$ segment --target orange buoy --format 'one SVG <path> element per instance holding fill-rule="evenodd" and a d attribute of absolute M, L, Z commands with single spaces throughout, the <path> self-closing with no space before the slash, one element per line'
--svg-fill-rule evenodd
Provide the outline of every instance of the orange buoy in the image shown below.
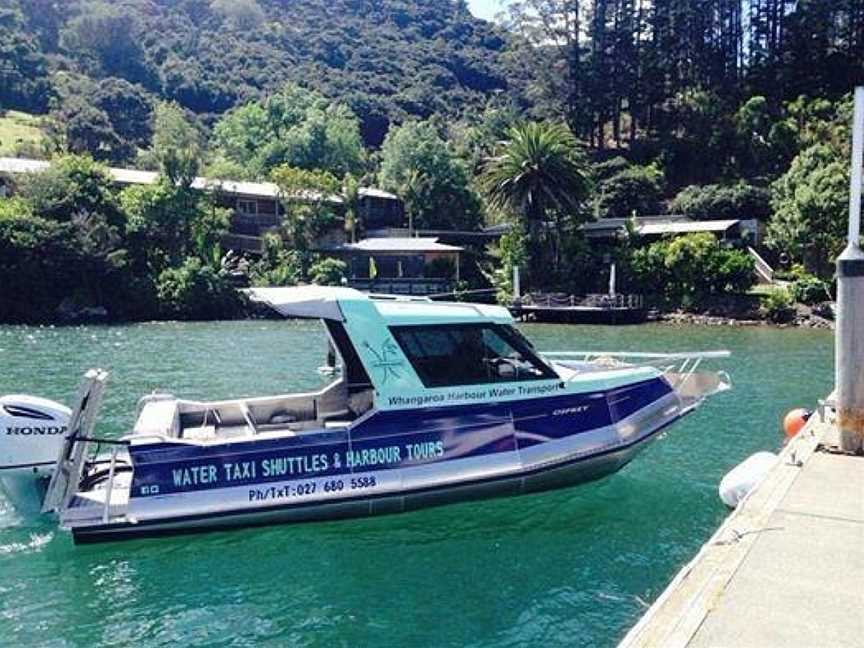
<path fill-rule="evenodd" d="M 803 408 L 796 408 L 788 412 L 785 416 L 783 422 L 783 431 L 786 438 L 791 438 L 798 434 L 804 427 L 812 412 Z"/>

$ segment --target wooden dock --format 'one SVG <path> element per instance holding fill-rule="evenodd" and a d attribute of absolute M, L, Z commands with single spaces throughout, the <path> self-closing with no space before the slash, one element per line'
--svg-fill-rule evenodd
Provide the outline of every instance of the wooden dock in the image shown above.
<path fill-rule="evenodd" d="M 530 295 L 524 299 L 511 304 L 510 309 L 515 318 L 527 321 L 595 324 L 634 324 L 644 322 L 648 315 L 642 295 L 587 295 L 582 297 L 554 293 L 550 294 Z"/>
<path fill-rule="evenodd" d="M 685 566 L 620 644 L 619 648 L 655 647 L 660 648 L 723 646 L 781 647 L 859 647 L 864 645 L 864 457 L 836 453 L 837 432 L 830 409 L 823 417 L 813 416 L 807 426 L 781 453 L 780 461 L 730 516 L 690 563 Z"/>

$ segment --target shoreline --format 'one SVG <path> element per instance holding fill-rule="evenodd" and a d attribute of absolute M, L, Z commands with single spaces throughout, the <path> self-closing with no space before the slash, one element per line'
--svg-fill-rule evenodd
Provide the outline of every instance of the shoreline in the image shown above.
<path fill-rule="evenodd" d="M 773 322 L 767 319 L 753 317 L 751 313 L 739 315 L 717 315 L 683 312 L 685 311 L 672 311 L 668 312 L 661 312 L 656 319 L 648 321 L 669 326 L 719 326 L 736 328 L 747 327 L 798 328 L 824 330 L 834 330 L 834 322 L 811 313 L 805 312 L 798 312 L 789 322 Z"/>

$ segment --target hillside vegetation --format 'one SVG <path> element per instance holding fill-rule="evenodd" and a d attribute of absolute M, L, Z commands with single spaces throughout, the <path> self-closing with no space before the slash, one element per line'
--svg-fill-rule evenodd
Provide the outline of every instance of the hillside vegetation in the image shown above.
<path fill-rule="evenodd" d="M 229 221 L 188 185 L 194 175 L 275 181 L 282 189 L 287 216 L 245 278 L 265 285 L 338 278 L 338 267 L 315 253 L 316 236 L 343 223 L 323 205 L 299 207 L 287 199 L 303 187 L 344 196 L 344 229 L 354 238 L 364 235 L 364 224 L 356 209 L 357 187 L 372 183 L 399 194 L 417 228 L 472 230 L 493 222 L 512 225 L 496 247 L 473 250 L 461 276 L 472 287 L 494 285 L 505 301 L 514 264 L 524 269 L 524 288 L 579 293 L 603 291 L 613 257 L 622 290 L 655 294 L 667 304 L 697 307 L 705 298 L 745 290 L 752 276 L 747 255 L 704 237 L 646 245 L 630 227 L 624 240 L 606 245 L 585 239 L 579 226 L 594 218 L 646 216 L 673 212 L 696 219 L 736 218 L 761 220 L 760 253 L 813 295 L 824 296 L 843 240 L 849 181 L 850 89 L 864 78 L 864 3 L 809 0 L 525 0 L 510 3 L 508 19 L 499 27 L 473 17 L 462 0 L 0 0 L 0 108 L 38 114 L 44 141 L 36 145 L 13 132 L 11 147 L 19 155 L 52 155 L 61 173 L 20 180 L 16 197 L 0 200 L 0 244 L 9 277 L 28 272 L 36 284 L 47 281 L 39 314 L 19 313 L 18 318 L 50 319 L 58 296 L 50 292 L 71 280 L 79 303 L 126 304 L 126 296 L 103 290 L 105 283 L 146 296 L 127 317 L 220 316 L 202 307 L 229 293 L 231 271 L 218 242 Z M 160 184 L 119 194 L 103 182 L 105 164 L 160 170 Z M 45 245 L 55 245 L 90 271 L 72 277 L 60 263 L 56 282 L 40 267 Z"/>
<path fill-rule="evenodd" d="M 436 113 L 453 117 L 483 105 L 490 94 L 508 89 L 507 74 L 500 55 L 506 43 L 502 34 L 490 24 L 472 17 L 464 4 L 429 0 L 309 0 L 294 2 L 274 0 L 68 0 L 60 3 L 43 0 L 4 0 L 5 9 L 0 9 L 0 48 L 16 52 L 20 77 L 11 92 L 0 93 L 0 101 L 8 106 L 38 111 L 49 107 L 51 93 L 63 97 L 66 86 L 78 75 L 93 79 L 116 77 L 140 86 L 149 94 L 173 101 L 208 120 L 232 107 L 259 98 L 291 81 L 341 99 L 360 117 L 363 136 L 367 144 L 380 145 L 389 124 L 411 116 L 424 118 Z M 63 71 L 63 79 L 51 78 L 51 70 Z"/>

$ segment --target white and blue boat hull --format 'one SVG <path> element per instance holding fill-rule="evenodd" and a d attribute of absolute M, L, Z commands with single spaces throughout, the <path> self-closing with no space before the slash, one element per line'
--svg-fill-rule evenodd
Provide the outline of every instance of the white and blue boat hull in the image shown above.
<path fill-rule="evenodd" d="M 103 508 L 86 499 L 72 500 L 64 519 L 79 543 L 241 526 L 342 518 L 404 512 L 463 500 L 530 493 L 572 485 L 603 477 L 623 467 L 659 432 L 689 411 L 663 377 L 659 377 L 609 391 L 517 401 L 403 411 L 375 411 L 343 431 L 325 430 L 289 437 L 205 446 L 170 442 L 129 448 L 133 469 L 123 513 L 106 521 L 98 517 Z"/>

